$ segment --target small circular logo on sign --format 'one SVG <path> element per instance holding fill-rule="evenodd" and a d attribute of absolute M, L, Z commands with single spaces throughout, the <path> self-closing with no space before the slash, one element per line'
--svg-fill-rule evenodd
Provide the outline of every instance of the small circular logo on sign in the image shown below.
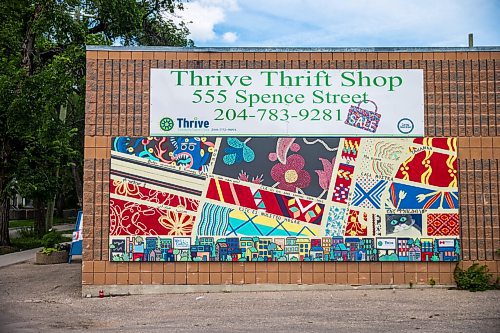
<path fill-rule="evenodd" d="M 413 124 L 412 120 L 411 120 L 407 118 L 403 118 L 398 122 L 397 126 L 399 131 L 404 134 L 408 134 L 412 132 L 414 128 L 414 124 Z"/>
<path fill-rule="evenodd" d="M 174 123 L 172 119 L 168 117 L 164 117 L 166 118 L 161 119 L 160 124 L 160 128 L 164 131 L 170 131 L 174 127 Z"/>

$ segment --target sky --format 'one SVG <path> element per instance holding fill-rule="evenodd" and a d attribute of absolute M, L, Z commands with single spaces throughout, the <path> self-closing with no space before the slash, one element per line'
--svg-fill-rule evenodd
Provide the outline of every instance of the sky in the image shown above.
<path fill-rule="evenodd" d="M 500 0 L 190 0 L 184 4 L 185 10 L 179 14 L 190 30 L 190 37 L 198 47 L 402 47 L 410 46 L 449 47 L 468 46 L 468 33 L 474 33 L 474 46 L 500 46 Z"/>

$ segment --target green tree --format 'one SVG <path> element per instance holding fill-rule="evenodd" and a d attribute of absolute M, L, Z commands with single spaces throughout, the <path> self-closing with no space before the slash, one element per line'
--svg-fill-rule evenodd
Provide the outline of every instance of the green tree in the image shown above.
<path fill-rule="evenodd" d="M 455 240 L 455 252 L 458 258 L 459 257 L 460 257 L 461 254 L 460 243 L 458 240 Z"/>
<path fill-rule="evenodd" d="M 9 245 L 8 223 L 10 199 L 15 191 L 34 200 L 36 221 L 35 229 L 38 234 L 43 234 L 50 223 L 56 194 L 62 189 L 62 180 L 68 173 L 73 175 L 73 187 L 79 189 L 81 198 L 81 176 L 83 137 L 85 85 L 85 44 L 98 44 L 193 46 L 187 38 L 188 30 L 183 24 L 177 25 L 165 15 L 182 9 L 182 2 L 175 0 L 46 0 L 42 1 L 26 0 L 0 1 L 0 112 L 0 226 L 0 245 Z"/>

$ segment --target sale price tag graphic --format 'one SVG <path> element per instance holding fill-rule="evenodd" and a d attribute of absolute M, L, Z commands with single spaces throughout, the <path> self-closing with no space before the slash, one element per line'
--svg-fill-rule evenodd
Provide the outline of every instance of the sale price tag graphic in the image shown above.
<path fill-rule="evenodd" d="M 374 133 L 376 133 L 378 127 L 381 119 L 381 114 L 377 113 L 378 108 L 375 102 L 371 101 L 367 101 L 375 106 L 375 110 L 371 111 L 360 107 L 361 102 L 356 106 L 352 104 L 349 110 L 347 118 L 345 124 L 352 126 Z"/>

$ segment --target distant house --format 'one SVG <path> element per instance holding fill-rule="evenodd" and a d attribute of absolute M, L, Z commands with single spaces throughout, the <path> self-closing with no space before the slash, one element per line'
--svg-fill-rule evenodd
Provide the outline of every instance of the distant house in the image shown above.
<path fill-rule="evenodd" d="M 169 249 L 167 253 L 163 254 L 163 256 L 164 260 L 168 262 L 172 262 L 175 261 L 175 256 L 173 252 L 173 248 Z"/>
<path fill-rule="evenodd" d="M 149 255 L 148 261 L 161 261 L 162 257 L 162 255 L 159 249 L 155 249 L 150 252 Z"/>
<path fill-rule="evenodd" d="M 409 261 L 409 251 L 410 247 L 408 243 L 409 243 L 410 238 L 398 238 L 398 248 L 397 250 L 399 261 Z"/>
<path fill-rule="evenodd" d="M 215 255 L 216 261 L 227 261 L 228 249 L 228 247 L 226 243 L 224 242 L 217 242 L 216 245 L 216 257 Z"/>
<path fill-rule="evenodd" d="M 270 261 L 271 257 L 271 254 L 268 248 L 272 240 L 271 238 L 260 238 L 257 242 L 257 244 L 258 256 L 264 259 L 264 261 Z"/>
<path fill-rule="evenodd" d="M 230 255 L 233 261 L 237 261 L 241 256 L 242 251 L 240 247 L 239 248 L 240 240 L 237 236 L 232 238 L 226 238 L 227 249 L 228 251 L 228 255 Z"/>
<path fill-rule="evenodd" d="M 214 238 L 212 237 L 200 237 L 196 239 L 196 244 L 209 246 L 210 250 L 210 258 L 215 258 L 216 253 Z"/>
<path fill-rule="evenodd" d="M 444 261 L 457 261 L 458 259 L 458 253 L 456 253 L 455 244 L 456 240 L 446 240 L 438 242 L 437 251 L 439 256 L 439 260 Z"/>
<path fill-rule="evenodd" d="M 272 252 L 272 260 L 275 261 L 276 261 L 281 258 L 285 256 L 284 250 L 280 245 L 276 245 L 276 247 Z"/>
<path fill-rule="evenodd" d="M 324 257 L 323 248 L 322 246 L 315 246 L 311 248 L 310 252 L 310 256 L 312 260 L 317 261 L 322 261 Z"/>
<path fill-rule="evenodd" d="M 150 261 L 155 261 L 156 259 L 156 254 L 157 244 L 158 240 L 157 237 L 146 237 L 145 240 L 145 253 L 147 257 L 145 260 Z"/>
<path fill-rule="evenodd" d="M 329 260 L 330 253 L 330 249 L 332 245 L 332 238 L 330 237 L 323 237 L 322 240 L 322 244 L 324 256 L 325 260 Z"/>
<path fill-rule="evenodd" d="M 170 238 L 160 238 L 160 250 L 163 262 L 164 261 L 173 261 L 172 239 Z"/>
<path fill-rule="evenodd" d="M 289 261 L 293 258 L 299 258 L 299 250 L 298 246 L 296 242 L 297 239 L 294 237 L 287 237 L 286 240 L 284 249 L 284 253 L 288 259 Z"/>
<path fill-rule="evenodd" d="M 142 237 L 135 237 L 132 243 L 133 250 L 132 251 L 132 260 L 135 261 L 144 261 L 145 259 L 145 246 Z"/>
<path fill-rule="evenodd" d="M 252 259 L 252 254 L 250 250 L 250 249 L 255 247 L 254 241 L 252 237 L 241 237 L 239 240 L 239 246 L 241 250 L 241 257 L 246 259 L 247 261 L 251 261 Z"/>
<path fill-rule="evenodd" d="M 304 260 L 305 258 L 309 258 L 310 244 L 310 240 L 307 238 L 298 238 L 297 241 L 296 240 L 298 246 L 299 260 Z"/>
<path fill-rule="evenodd" d="M 347 260 L 350 261 L 356 261 L 359 248 L 360 248 L 360 239 L 355 237 L 347 237 L 349 238 L 345 238 L 345 245 L 348 251 L 348 255 Z"/>
<path fill-rule="evenodd" d="M 408 253 L 408 260 L 411 261 L 421 261 L 421 252 L 420 247 L 419 247 L 414 244 L 409 250 Z"/>
<path fill-rule="evenodd" d="M 250 261 L 256 261 L 258 257 L 258 251 L 253 245 L 251 248 L 247 249 L 247 252 L 249 252 L 249 255 L 246 256 L 248 257 L 248 256 L 250 257 Z"/>
<path fill-rule="evenodd" d="M 358 253 L 358 257 L 359 259 L 360 252 L 361 250 L 362 252 L 362 258 L 357 260 L 366 261 L 376 261 L 377 259 L 377 251 L 374 247 L 374 239 L 372 238 L 363 238 L 361 239 L 360 240 L 360 251 L 359 250 Z"/>
<path fill-rule="evenodd" d="M 421 241 L 421 261 L 431 261 L 431 259 L 433 255 L 433 239 L 429 238 L 423 238 L 419 241 Z"/>
<path fill-rule="evenodd" d="M 209 245 L 192 245 L 190 249 L 192 259 L 199 258 L 203 261 L 209 261 L 211 252 L 211 249 Z"/>
<path fill-rule="evenodd" d="M 338 261 L 347 261 L 349 252 L 345 244 L 344 243 L 340 243 L 335 246 L 333 254 L 333 260 Z"/>

